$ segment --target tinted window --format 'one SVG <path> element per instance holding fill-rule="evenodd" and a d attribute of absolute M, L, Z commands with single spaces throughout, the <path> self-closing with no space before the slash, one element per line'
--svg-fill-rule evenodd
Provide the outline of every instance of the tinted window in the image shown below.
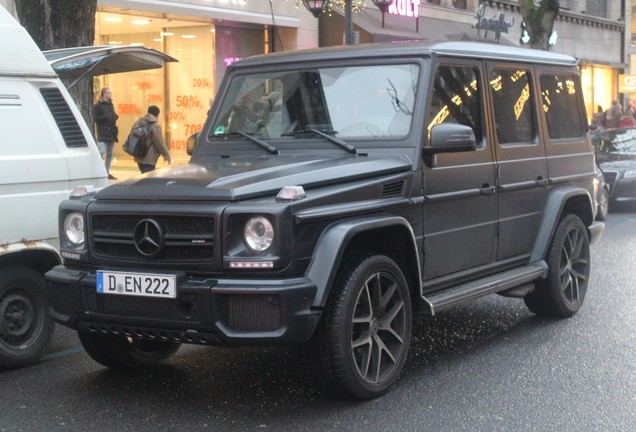
<path fill-rule="evenodd" d="M 448 122 L 458 123 L 472 127 L 478 144 L 481 140 L 482 135 L 481 122 L 481 113 L 480 94 L 478 86 L 478 74 L 476 68 L 440 66 L 435 79 L 429 114 L 428 132 L 435 125 Z"/>
<path fill-rule="evenodd" d="M 576 84 L 575 77 L 571 76 L 546 75 L 541 77 L 540 81 L 543 101 L 543 110 L 545 114 L 550 138 L 554 139 L 565 138 L 578 138 L 584 136 L 585 130 L 582 121 L 578 91 Z"/>
<path fill-rule="evenodd" d="M 497 139 L 500 144 L 526 142 L 533 142 L 535 135 L 535 125 L 533 111 L 534 102 L 528 72 L 521 70 L 512 70 L 494 69 L 490 76 L 490 83 L 493 102 Z"/>

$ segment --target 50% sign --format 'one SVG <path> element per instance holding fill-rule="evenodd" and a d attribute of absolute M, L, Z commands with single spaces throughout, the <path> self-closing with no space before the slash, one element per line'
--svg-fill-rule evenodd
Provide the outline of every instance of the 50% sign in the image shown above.
<path fill-rule="evenodd" d="M 177 96 L 176 101 L 176 105 L 177 107 L 188 108 L 197 108 L 201 106 L 201 104 L 198 98 L 198 96 L 190 95 L 185 95 L 181 96 Z"/>

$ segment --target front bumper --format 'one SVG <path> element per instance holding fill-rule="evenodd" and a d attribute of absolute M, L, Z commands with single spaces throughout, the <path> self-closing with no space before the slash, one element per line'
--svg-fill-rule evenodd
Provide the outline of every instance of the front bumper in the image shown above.
<path fill-rule="evenodd" d="M 317 289 L 307 278 L 299 278 L 279 280 L 248 280 L 201 278 L 187 278 L 185 274 L 177 275 L 177 299 L 140 297 L 97 293 L 95 272 L 80 271 L 60 265 L 45 274 L 48 284 L 48 295 L 52 310 L 52 318 L 59 323 L 82 332 L 90 332 L 156 340 L 167 340 L 186 343 L 221 345 L 274 345 L 306 342 L 315 331 L 321 312 L 310 309 Z"/>

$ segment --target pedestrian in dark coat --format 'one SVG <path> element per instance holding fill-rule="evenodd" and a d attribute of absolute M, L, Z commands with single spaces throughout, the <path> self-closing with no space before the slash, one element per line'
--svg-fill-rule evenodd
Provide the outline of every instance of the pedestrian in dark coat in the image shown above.
<path fill-rule="evenodd" d="M 116 123 L 118 116 L 115 112 L 112 100 L 112 91 L 108 88 L 102 88 L 97 102 L 93 108 L 93 115 L 97 133 L 98 146 L 100 154 L 104 160 L 109 179 L 117 179 L 109 173 L 114 147 L 114 143 L 118 141 L 118 130 Z"/>
<path fill-rule="evenodd" d="M 149 148 L 144 157 L 135 157 L 135 161 L 142 173 L 153 171 L 156 167 L 158 158 L 160 154 L 169 165 L 172 161 L 167 147 L 164 141 L 161 128 L 157 118 L 161 110 L 157 106 L 151 105 L 148 109 L 148 113 L 143 117 L 139 118 L 136 122 L 133 128 L 143 125 L 149 125 L 149 132 L 144 144 Z"/>

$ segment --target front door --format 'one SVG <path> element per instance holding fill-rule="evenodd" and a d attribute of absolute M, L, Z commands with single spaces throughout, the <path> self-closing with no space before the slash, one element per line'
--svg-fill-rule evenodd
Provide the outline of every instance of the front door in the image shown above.
<path fill-rule="evenodd" d="M 423 218 L 424 242 L 424 277 L 426 291 L 440 288 L 439 284 L 427 285 L 426 281 L 492 263 L 496 230 L 496 219 L 495 168 L 492 149 L 484 125 L 484 79 L 479 61 L 456 61 L 451 64 L 440 64 L 435 72 L 427 118 L 428 132 L 433 126 L 446 122 L 460 123 L 473 128 L 477 142 L 477 151 L 437 154 L 431 167 L 423 162 L 424 192 L 425 196 Z"/>

